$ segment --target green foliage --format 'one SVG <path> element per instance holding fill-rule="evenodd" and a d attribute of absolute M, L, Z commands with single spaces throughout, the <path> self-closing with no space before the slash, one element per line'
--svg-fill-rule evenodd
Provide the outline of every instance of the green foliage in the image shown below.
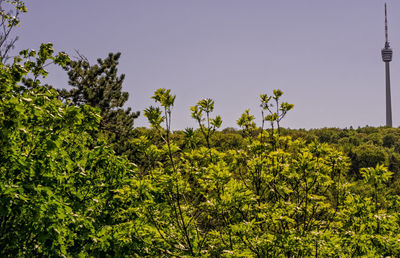
<path fill-rule="evenodd" d="M 219 129 L 222 124 L 222 120 L 220 116 L 216 116 L 214 119 L 210 117 L 211 112 L 213 112 L 214 108 L 214 101 L 208 98 L 207 99 L 203 99 L 199 101 L 196 105 L 191 107 L 190 109 L 192 113 L 192 118 L 196 120 L 199 126 L 199 128 L 206 141 L 208 149 L 212 148 L 211 147 L 210 140 L 212 136 L 215 132 L 218 127 Z M 205 113 L 205 118 L 204 116 Z"/>
<path fill-rule="evenodd" d="M 257 128 L 255 121 L 254 123 L 255 117 L 252 115 L 250 115 L 250 110 L 248 109 L 244 111 L 244 112 L 241 116 L 237 121 L 237 125 L 238 125 L 242 128 L 244 137 L 252 137 Z"/>
<path fill-rule="evenodd" d="M 293 140 L 273 131 L 263 133 L 268 141 L 263 141 L 260 137 L 247 140 L 236 148 L 225 147 L 222 153 L 208 144 L 206 148 L 193 144 L 197 132 L 192 129 L 186 129 L 181 135 L 190 148 L 179 150 L 173 142 L 174 137 L 164 138 L 166 146 L 156 146 L 144 139 L 149 145 L 144 150 L 153 162 L 135 185 L 120 192 L 118 198 L 126 203 L 135 203 L 135 208 L 120 211 L 130 226 L 128 232 L 137 231 L 148 247 L 144 254 L 156 256 L 209 256 L 213 257 L 228 256 L 264 257 L 289 256 L 305 257 L 314 256 L 337 256 L 392 255 L 398 253 L 400 246 L 397 241 L 398 231 L 396 210 L 386 210 L 397 202 L 399 198 L 391 198 L 382 191 L 393 175 L 382 165 L 362 170 L 361 175 L 364 179 L 364 187 L 373 190 L 364 192 L 353 191 L 354 187 L 348 180 L 349 159 L 333 147 L 316 141 L 309 143 L 301 139 Z M 161 124 L 171 111 L 149 108 L 145 113 L 154 128 L 165 134 L 169 131 L 166 120 L 165 129 Z M 191 108 L 193 117 L 206 128 L 208 118 L 203 115 L 213 111 L 213 101 L 206 100 Z M 252 131 L 255 125 L 252 117 L 247 109 L 238 122 L 244 129 L 248 138 L 252 138 Z M 169 99 L 170 91 L 158 90 L 153 97 L 158 102 Z M 124 235 L 124 229 L 117 233 Z M 277 99 L 282 94 L 276 92 Z M 134 243 L 127 241 L 128 246 Z"/>
<path fill-rule="evenodd" d="M 164 110 L 162 111 L 159 107 L 155 107 L 151 106 L 145 110 L 144 114 L 148 119 L 152 127 L 156 129 L 160 134 L 161 137 L 169 146 L 170 144 L 171 123 L 172 109 L 176 96 L 171 94 L 170 89 L 159 89 L 154 92 L 153 98 L 157 104 L 158 102 Z M 165 139 L 164 136 L 164 132 L 161 123 L 165 122 Z M 165 113 L 162 115 L 163 111 Z"/>
<path fill-rule="evenodd" d="M 38 51 L 23 49 L 10 65 L 0 61 L 0 256 L 9 257 L 123 257 L 200 257 L 380 257 L 395 256 L 400 253 L 400 182 L 398 174 L 400 167 L 400 129 L 381 128 L 294 130 L 280 128 L 280 122 L 294 106 L 281 101 L 282 91 L 274 90 L 272 95 L 260 94 L 263 126 L 259 129 L 248 109 L 236 121 L 242 130 L 227 129 L 217 132 L 223 122 L 220 116 L 211 117 L 215 102 L 211 99 L 203 99 L 191 108 L 192 117 L 198 122 L 199 129 L 188 128 L 177 132 L 171 131 L 172 111 L 176 97 L 169 89 L 157 89 L 152 97 L 156 104 L 143 111 L 153 129 L 133 128 L 133 121 L 138 114 L 122 108 L 128 97 L 122 90 L 123 75 L 117 77 L 117 67 L 120 54 L 112 54 L 92 67 L 84 57 L 72 62 L 65 53 L 55 54 L 51 44 L 43 44 Z M 72 90 L 59 92 L 41 82 L 48 74 L 45 68 L 51 62 L 68 70 Z M 22 1 L 10 1 L 20 12 L 25 10 Z M 2 12 L 3 20 L 14 26 L 18 23 Z M 264 121 L 270 122 L 271 130 L 264 130 Z M 136 165 L 117 154 L 126 154 Z"/>
<path fill-rule="evenodd" d="M 199 141 L 198 140 L 196 137 L 196 133 L 193 128 L 186 128 L 183 132 L 184 134 L 184 138 L 183 136 L 184 142 L 185 147 L 187 147 L 191 149 L 195 149 L 196 148 Z"/>
<path fill-rule="evenodd" d="M 14 63 L 20 63 L 23 59 L 25 60 L 23 64 L 24 69 L 29 72 L 29 76 L 23 77 L 21 80 L 26 88 L 33 88 L 41 85 L 39 78 L 46 78 L 48 74 L 47 70 L 45 68 L 50 64 L 55 64 L 62 67 L 66 67 L 70 60 L 69 56 L 63 52 L 60 52 L 54 55 L 53 44 L 48 43 L 46 44 L 41 44 L 39 51 L 36 54 L 36 51 L 31 49 L 29 51 L 28 49 L 20 51 L 19 56 L 14 57 Z"/>
<path fill-rule="evenodd" d="M 290 256 L 379 255 L 392 255 L 398 253 L 399 245 L 397 241 L 398 229 L 394 211 L 384 210 L 398 199 L 389 199 L 383 195 L 376 198 L 383 186 L 390 178 L 391 173 L 382 166 L 361 171 L 366 184 L 376 188 L 371 197 L 365 198 L 361 195 L 350 192 L 352 185 L 347 182 L 346 175 L 350 162 L 343 154 L 326 144 L 310 143 L 300 140 L 293 141 L 290 137 L 277 137 L 276 146 L 256 140 L 241 149 L 220 152 L 212 148 L 196 148 L 183 152 L 179 157 L 174 153 L 175 170 L 167 163 L 157 163 L 141 180 L 144 184 L 133 188 L 134 197 L 126 191 L 118 198 L 132 204 L 138 197 L 136 193 L 141 192 L 144 199 L 136 205 L 135 215 L 148 221 L 140 226 L 137 221 L 132 223 L 151 247 L 146 252 L 151 255 L 184 256 L 253 256 L 261 257 Z M 157 156 L 163 155 L 168 150 L 152 146 Z"/>
<path fill-rule="evenodd" d="M 359 146 L 354 148 L 349 155 L 352 160 L 352 169 L 357 172 L 362 168 L 374 167 L 378 164 L 385 164 L 387 159 L 387 155 L 383 149 L 374 145 L 370 144 L 363 144 Z"/>
<path fill-rule="evenodd" d="M 157 129 L 161 127 L 161 123 L 164 122 L 164 117 L 161 116 L 162 112 L 160 109 L 161 108 L 150 106 L 149 108 L 145 109 L 144 114 L 148 119 L 150 123 L 151 127 Z"/>
<path fill-rule="evenodd" d="M 173 107 L 176 96 L 170 94 L 171 90 L 169 89 L 157 89 L 152 97 L 156 102 L 159 102 L 161 106 L 165 108 L 167 110 L 167 114 L 171 112 L 171 108 Z"/>
<path fill-rule="evenodd" d="M 80 107 L 67 106 L 58 99 L 57 91 L 51 88 L 40 86 L 37 82 L 34 87 L 26 88 L 21 86 L 22 80 L 28 78 L 30 73 L 44 76 L 48 73 L 42 70 L 41 65 L 49 59 L 64 64 L 57 58 L 65 54 L 53 55 L 51 44 L 43 45 L 37 55 L 34 51 L 22 51 L 21 54 L 41 61 L 33 62 L 17 57 L 12 65 L 0 64 L 1 91 L 0 113 L 0 256 L 67 256 L 112 254 L 114 252 L 111 247 L 116 238 L 104 234 L 104 230 L 116 223 L 114 191 L 122 187 L 127 178 L 132 178 L 134 167 L 126 160 L 114 155 L 112 150 L 101 141 L 92 138 L 90 132 L 97 130 L 101 118 L 97 109 L 85 105 Z"/>
<path fill-rule="evenodd" d="M 359 171 L 364 179 L 364 181 L 370 183 L 374 185 L 377 185 L 388 182 L 391 177 L 393 173 L 389 171 L 382 165 L 377 165 L 376 168 L 369 167 L 367 168 L 363 168 Z"/>
<path fill-rule="evenodd" d="M 273 90 L 273 96 L 269 96 L 266 94 L 260 94 L 262 113 L 263 122 L 262 129 L 263 131 L 264 125 L 264 121 L 269 121 L 271 125 L 272 131 L 274 130 L 274 126 L 276 122 L 278 133 L 280 133 L 280 121 L 286 116 L 287 112 L 294 108 L 294 105 L 289 103 L 285 102 L 280 103 L 280 98 L 283 94 L 282 90 L 276 89 L 278 90 Z M 269 112 L 265 116 L 265 111 Z M 274 100 L 274 103 L 271 102 L 271 100 Z"/>
<path fill-rule="evenodd" d="M 52 88 L 40 86 L 38 82 L 31 88 L 18 85 L 42 64 L 36 61 L 28 63 L 17 58 L 12 66 L 3 66 L 1 70 L 1 132 L 0 241 L 2 255 L 25 256 L 185 256 L 235 257 L 384 256 L 396 255 L 400 251 L 398 218 L 400 198 L 396 193 L 385 190 L 394 175 L 382 164 L 389 160 L 383 151 L 383 159 L 372 159 L 374 144 L 389 142 L 393 149 L 397 139 L 374 141 L 385 137 L 364 135 L 360 139 L 366 142 L 352 148 L 354 133 L 331 130 L 318 134 L 311 142 L 282 135 L 279 131 L 258 129 L 250 112 L 246 110 L 238 121 L 246 139 L 234 131 L 216 132 L 221 123 L 220 118 L 209 118 L 215 103 L 209 99 L 200 101 L 192 109 L 192 116 L 200 125 L 199 130 L 188 129 L 174 134 L 171 130 L 172 108 L 176 98 L 170 90 L 158 89 L 152 97 L 159 106 L 149 107 L 144 113 L 154 130 L 137 129 L 141 136 L 137 138 L 130 138 L 129 143 L 137 151 L 140 162 L 137 169 L 125 159 L 115 155 L 98 134 L 100 119 L 99 110 L 87 105 L 76 106 L 63 103 Z M 361 181 L 351 183 L 349 173 L 350 159 L 332 145 L 315 141 L 318 136 L 328 140 L 349 138 L 346 142 L 355 155 L 352 161 L 372 160 L 373 168 L 364 163 L 360 172 Z M 37 58 L 34 51 L 20 52 L 26 59 Z M 283 93 L 276 91 L 271 99 L 279 99 Z M 200 133 L 207 142 L 201 146 Z M 43 77 L 47 74 L 39 69 L 38 75 Z M 389 159 L 394 160 L 397 156 L 393 152 Z M 50 47 L 48 52 L 55 59 Z M 228 136 L 235 140 L 227 142 Z"/>

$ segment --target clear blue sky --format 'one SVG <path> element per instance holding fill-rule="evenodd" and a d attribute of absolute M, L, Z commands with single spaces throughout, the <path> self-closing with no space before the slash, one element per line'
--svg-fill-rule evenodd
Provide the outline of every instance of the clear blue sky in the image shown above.
<path fill-rule="evenodd" d="M 57 50 L 74 55 L 75 48 L 94 62 L 99 57 L 106 57 L 109 52 L 122 52 L 119 71 L 126 74 L 124 89 L 131 94 L 127 106 L 140 111 L 154 103 L 150 98 L 156 88 L 170 88 L 177 96 L 173 114 L 173 128 L 196 127 L 190 116 L 189 108 L 202 98 L 212 97 L 216 102 L 215 113 L 223 117 L 222 127 L 237 127 L 235 122 L 246 108 L 250 108 L 260 125 L 259 93 L 268 93 L 277 88 L 284 90 L 284 99 L 296 107 L 288 115 L 282 126 L 293 128 L 380 126 L 385 124 L 384 64 L 381 59 L 380 51 L 384 44 L 384 1 L 378 0 L 274 0 L 84 0 L 36 0 L 27 2 L 28 10 L 18 31 L 20 38 L 16 48 L 38 48 L 42 42 L 52 42 Z M 396 128 L 400 125 L 400 54 L 400 1 L 388 1 L 389 36 L 394 55 L 391 65 L 392 79 L 393 123 Z M 64 72 L 52 70 L 48 82 L 59 88 L 67 87 L 67 78 Z M 142 115 L 135 121 L 135 126 L 149 126 Z"/>

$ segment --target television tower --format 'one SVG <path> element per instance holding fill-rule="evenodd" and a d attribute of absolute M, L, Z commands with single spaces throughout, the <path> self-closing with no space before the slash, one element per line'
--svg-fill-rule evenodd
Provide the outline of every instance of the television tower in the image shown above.
<path fill-rule="evenodd" d="M 387 14 L 387 10 L 386 3 L 385 4 L 385 47 L 381 50 L 382 55 L 382 59 L 385 63 L 386 75 L 386 126 L 391 127 L 392 127 L 392 117 L 391 100 L 390 79 L 390 68 L 389 64 L 392 60 L 392 56 L 393 52 L 389 45 L 388 36 Z"/>

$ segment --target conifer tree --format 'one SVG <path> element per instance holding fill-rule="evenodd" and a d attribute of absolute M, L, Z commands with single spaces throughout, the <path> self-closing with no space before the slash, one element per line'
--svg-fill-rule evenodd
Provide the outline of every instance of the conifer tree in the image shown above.
<path fill-rule="evenodd" d="M 65 100 L 70 100 L 73 105 L 82 105 L 86 104 L 100 109 L 102 118 L 100 127 L 107 135 L 116 146 L 117 153 L 123 153 L 127 147 L 122 146 L 127 137 L 131 136 L 133 132 L 134 119 L 139 116 L 139 112 L 132 112 L 131 108 L 124 109 L 123 106 L 128 99 L 130 93 L 122 91 L 122 87 L 125 76 L 124 74 L 118 75 L 118 66 L 121 53 L 110 53 L 106 59 L 98 59 L 96 64 L 91 65 L 86 57 L 78 53 L 80 58 L 75 61 L 71 61 L 66 68 L 69 78 L 69 84 L 73 87 L 71 90 L 61 89 L 60 96 Z"/>

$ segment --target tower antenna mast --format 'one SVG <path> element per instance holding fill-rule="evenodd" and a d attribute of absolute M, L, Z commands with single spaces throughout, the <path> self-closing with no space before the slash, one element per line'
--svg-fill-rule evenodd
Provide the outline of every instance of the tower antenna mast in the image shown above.
<path fill-rule="evenodd" d="M 385 41 L 386 39 L 385 43 L 386 45 L 386 43 L 389 44 L 388 37 L 388 29 L 387 14 L 387 5 L 386 2 L 384 6 L 385 8 Z"/>

